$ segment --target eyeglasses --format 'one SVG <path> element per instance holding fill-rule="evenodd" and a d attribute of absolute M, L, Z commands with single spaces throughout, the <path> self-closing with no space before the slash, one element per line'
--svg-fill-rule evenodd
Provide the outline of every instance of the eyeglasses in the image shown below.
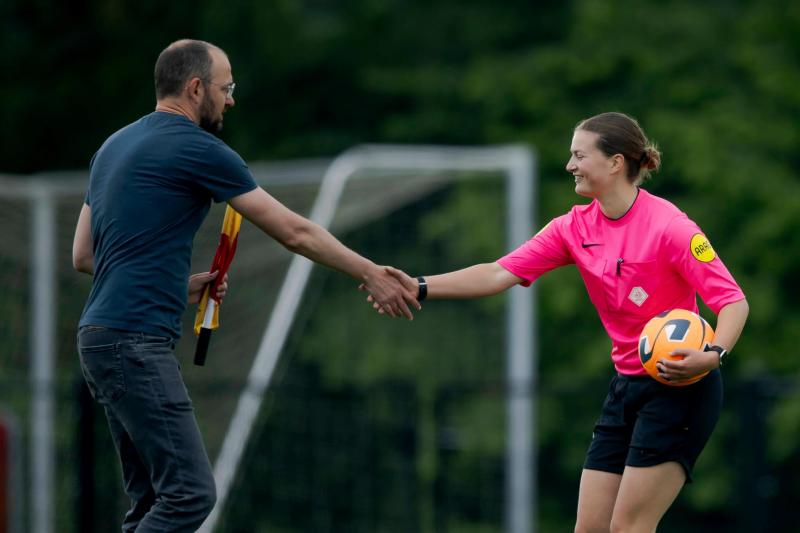
<path fill-rule="evenodd" d="M 236 83 L 232 82 L 228 84 L 220 84 L 210 81 L 206 82 L 213 85 L 220 86 L 226 93 L 226 98 L 232 98 L 234 91 L 236 87 Z"/>

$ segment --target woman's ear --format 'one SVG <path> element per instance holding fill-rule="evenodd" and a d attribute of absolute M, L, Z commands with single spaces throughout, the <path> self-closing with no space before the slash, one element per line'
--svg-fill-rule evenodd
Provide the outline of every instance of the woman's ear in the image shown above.
<path fill-rule="evenodd" d="M 611 172 L 617 172 L 625 169 L 625 157 L 621 154 L 616 154 L 611 157 Z"/>

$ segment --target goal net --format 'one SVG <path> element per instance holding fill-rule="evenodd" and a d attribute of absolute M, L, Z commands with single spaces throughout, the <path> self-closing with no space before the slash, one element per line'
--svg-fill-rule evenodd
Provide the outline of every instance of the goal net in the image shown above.
<path fill-rule="evenodd" d="M 437 412 L 460 412 L 458 405 L 473 403 L 449 388 L 504 391 L 479 403 L 481 409 L 502 408 L 489 419 L 502 422 L 504 405 L 510 427 L 489 440 L 500 447 L 500 474 L 505 471 L 506 489 L 491 492 L 511 531 L 528 531 L 531 506 L 532 437 L 530 399 L 532 357 L 530 295 L 512 291 L 507 322 L 492 304 L 474 303 L 472 319 L 466 322 L 454 315 L 430 319 L 417 329 L 376 322 L 368 306 L 354 307 L 344 294 L 346 283 L 340 279 L 327 281 L 327 272 L 311 277 L 311 264 L 302 258 L 293 258 L 221 448 L 215 471 L 221 500 L 203 530 L 210 531 L 228 508 L 232 517 L 238 504 L 250 521 L 256 518 L 248 499 L 260 510 L 266 500 L 278 505 L 263 514 L 265 522 L 250 525 L 274 529 L 297 527 L 296 509 L 315 508 L 315 495 L 323 495 L 319 513 L 300 512 L 309 520 L 302 529 L 326 530 L 349 522 L 348 530 L 373 531 L 387 526 L 373 520 L 375 507 L 389 509 L 391 529 L 433 530 L 450 521 L 461 530 L 470 520 L 449 515 L 447 502 L 437 500 L 442 484 L 440 451 L 459 446 L 455 441 L 443 444 Z M 336 159 L 326 174 L 309 217 L 351 238 L 353 247 L 383 263 L 397 264 L 418 271 L 446 271 L 498 257 L 505 247 L 530 236 L 530 205 L 533 179 L 530 153 L 520 149 L 361 148 Z M 316 381 L 311 397 L 290 409 L 289 420 L 301 421 L 300 431 L 281 444 L 270 424 L 283 428 L 279 414 L 262 421 L 264 400 L 281 353 L 298 351 L 290 366 L 282 365 L 286 378 L 268 392 L 272 409 L 289 408 L 298 391 L 283 388 L 310 369 L 313 373 L 295 383 L 303 386 Z M 307 444 L 298 474 L 306 473 L 310 484 L 299 488 L 283 468 L 285 462 L 276 456 L 261 462 L 262 452 L 274 445 L 298 453 Z M 274 476 L 276 492 L 261 493 L 258 481 L 251 482 L 241 498 L 229 498 L 236 471 L 254 473 L 256 463 L 265 466 L 253 480 Z M 345 412 L 358 411 L 357 426 L 342 432 L 339 425 L 348 425 L 325 394 L 330 386 L 335 393 L 358 391 L 363 398 L 344 397 Z M 396 390 L 387 399 L 386 419 L 371 420 L 371 399 Z M 504 344 L 509 354 L 507 367 L 483 356 L 497 353 Z M 284 508 L 281 478 L 292 487 L 287 493 L 303 495 L 299 502 L 289 498 Z M 393 442 L 385 433 L 406 435 L 393 446 L 374 444 L 382 439 Z M 466 175 L 474 179 L 469 186 L 447 187 Z M 308 346 L 313 346 L 309 369 L 301 363 Z M 392 456 L 393 470 L 382 471 L 384 455 Z M 489 173 L 504 177 L 480 181 L 476 175 Z M 326 467 L 338 449 L 346 453 Z M 398 494 L 393 479 L 405 479 Z M 294 326 L 295 320 L 309 325 L 308 329 Z M 454 365 L 442 373 L 442 361 Z M 405 418 L 407 423 L 398 426 L 391 421 Z M 365 457 L 375 457 L 375 462 L 359 463 Z M 449 329 L 455 337 L 443 342 Z M 469 366 L 470 356 L 481 363 Z M 343 194 L 350 183 L 354 193 Z M 341 197 L 349 201 L 337 209 Z M 432 342 L 418 342 L 428 334 Z M 261 430 L 251 439 L 255 426 Z"/>

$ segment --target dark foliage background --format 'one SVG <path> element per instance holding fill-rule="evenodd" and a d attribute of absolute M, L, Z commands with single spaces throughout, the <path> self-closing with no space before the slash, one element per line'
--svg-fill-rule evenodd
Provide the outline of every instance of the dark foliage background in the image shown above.
<path fill-rule="evenodd" d="M 152 70 L 157 53 L 176 38 L 193 37 L 212 41 L 229 52 L 237 84 L 236 107 L 227 116 L 223 138 L 249 161 L 333 155 L 361 142 L 468 144 L 527 143 L 538 151 L 540 166 L 540 223 L 560 214 L 577 201 L 564 168 L 573 126 L 582 118 L 608 109 L 636 116 L 663 151 L 663 168 L 647 188 L 672 200 L 700 224 L 749 297 L 752 315 L 726 370 L 728 403 L 719 429 L 698 466 L 698 482 L 684 491 L 664 531 L 788 531 L 794 528 L 792 497 L 798 491 L 800 415 L 794 335 L 800 330 L 799 286 L 794 280 L 800 268 L 800 154 L 800 4 L 761 0 L 660 0 L 500 2 L 439 0 L 243 1 L 4 0 L 0 2 L 1 100 L 0 171 L 21 174 L 86 167 L 93 152 L 110 133 L 153 109 Z M 377 321 L 370 343 L 352 343 L 352 325 L 373 319 L 366 308 L 334 316 L 317 316 L 311 311 L 279 390 L 293 391 L 265 417 L 260 434 L 273 434 L 299 416 L 333 417 L 364 439 L 352 445 L 391 474 L 391 489 L 379 489 L 387 478 L 365 477 L 351 489 L 370 502 L 361 510 L 335 498 L 322 516 L 307 512 L 317 502 L 277 497 L 263 479 L 281 479 L 272 463 L 253 469 L 251 495 L 272 501 L 270 530 L 337 530 L 335 517 L 353 531 L 383 530 L 372 513 L 397 517 L 395 530 L 496 531 L 502 521 L 501 495 L 478 497 L 476 478 L 502 488 L 502 392 L 492 388 L 502 382 L 503 366 L 496 354 L 465 362 L 458 359 L 462 344 L 501 343 L 501 332 L 477 340 L 458 328 L 461 315 L 492 322 L 502 311 L 502 297 L 479 303 L 432 303 L 413 325 Z M 541 417 L 541 521 L 549 532 L 569 529 L 584 441 L 608 377 L 607 343 L 574 269 L 549 274 L 540 284 Z M 502 210 L 499 188 L 477 182 L 429 199 L 426 203 L 345 236 L 348 244 L 416 272 L 433 272 L 493 259 L 504 250 L 486 204 Z M 478 460 L 452 453 L 430 428 L 451 418 L 473 420 Z M 319 301 L 324 309 L 353 305 L 350 280 L 318 273 Z M 320 477 L 335 480 L 353 465 L 307 461 L 321 450 L 299 446 L 295 458 Z M 289 430 L 247 452 L 286 456 L 297 437 Z M 232 506 L 230 531 L 243 530 L 234 517 L 253 520 L 257 501 Z M 379 453 L 383 439 L 406 441 L 395 457 Z M 485 402 L 464 406 L 458 395 L 477 388 Z M 295 491 L 301 495 L 316 486 L 339 489 L 315 478 Z M 110 476 L 100 492 L 119 490 L 117 480 Z M 2 306 L 11 309 L 15 291 L 8 288 Z M 335 397 L 345 414 L 324 410 Z M 10 369 L 13 355 L 3 354 L 0 367 Z"/>

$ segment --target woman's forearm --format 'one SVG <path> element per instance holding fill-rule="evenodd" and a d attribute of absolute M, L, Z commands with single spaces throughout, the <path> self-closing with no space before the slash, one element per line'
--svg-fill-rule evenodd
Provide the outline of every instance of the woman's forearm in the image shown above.
<path fill-rule="evenodd" d="M 427 284 L 427 298 L 432 299 L 460 299 L 477 298 L 497 294 L 523 281 L 495 262 L 479 264 L 457 271 L 425 277 Z"/>
<path fill-rule="evenodd" d="M 718 314 L 714 340 L 713 343 L 720 346 L 729 351 L 733 349 L 740 336 L 749 313 L 749 305 L 745 299 L 727 305 L 722 308 Z"/>

